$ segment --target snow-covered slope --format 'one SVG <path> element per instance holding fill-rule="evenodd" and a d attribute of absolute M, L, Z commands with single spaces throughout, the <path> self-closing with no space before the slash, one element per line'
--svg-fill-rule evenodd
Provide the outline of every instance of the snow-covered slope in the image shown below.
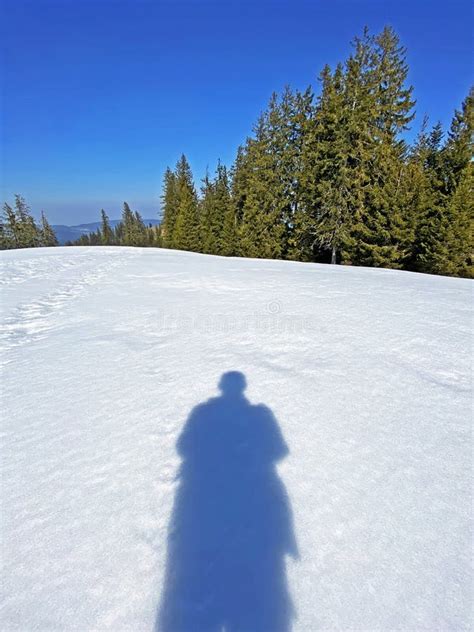
<path fill-rule="evenodd" d="M 1 526 L 4 584 L 0 618 L 2 630 L 43 631 L 233 631 L 402 630 L 468 630 L 470 625 L 471 347 L 471 281 L 393 271 L 214 257 L 163 250 L 120 248 L 58 248 L 2 252 L 2 453 Z M 241 395 L 243 376 L 221 377 L 231 370 L 245 375 L 247 401 Z"/>

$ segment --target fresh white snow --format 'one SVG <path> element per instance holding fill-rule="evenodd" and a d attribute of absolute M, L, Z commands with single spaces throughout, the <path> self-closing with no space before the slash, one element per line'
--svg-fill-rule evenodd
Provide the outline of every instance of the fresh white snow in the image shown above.
<path fill-rule="evenodd" d="M 264 632 L 471 630 L 471 435 L 472 281 L 394 271 L 218 257 L 155 249 L 69 247 L 2 252 L 1 343 L 1 524 L 3 581 L 0 626 L 3 631 L 180 631 L 195 616 L 190 632 Z M 224 396 L 218 398 L 221 375 L 237 370 L 246 377 L 249 404 L 235 404 L 236 418 L 245 408 L 257 431 L 236 422 Z M 276 630 L 266 630 L 258 614 L 272 605 Z M 173 572 L 184 568 L 187 585 L 176 588 Z M 281 612 L 284 593 L 295 614 Z M 259 551 L 255 545 L 264 533 L 267 544 Z"/>

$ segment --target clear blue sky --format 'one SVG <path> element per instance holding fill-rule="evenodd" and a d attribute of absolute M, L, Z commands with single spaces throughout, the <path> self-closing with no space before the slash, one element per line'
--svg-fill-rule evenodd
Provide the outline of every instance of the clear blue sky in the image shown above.
<path fill-rule="evenodd" d="M 113 219 L 119 217 L 124 199 L 147 217 L 156 217 L 163 173 L 167 165 L 173 165 L 183 151 L 188 157 L 198 182 L 208 165 L 212 171 L 218 158 L 230 165 L 238 145 L 245 139 L 273 90 L 281 90 L 286 83 L 301 88 L 313 83 L 325 62 L 332 65 L 348 56 L 350 40 L 367 24 L 373 33 L 391 23 L 406 47 L 417 104 L 417 127 L 424 113 L 448 126 L 453 111 L 466 96 L 472 77 L 472 12 L 469 0 L 187 0 L 3 0 L 0 45 L 2 53 L 2 203 L 18 192 L 25 196 L 36 214 L 43 207 L 52 223 L 72 224 L 97 220 L 102 206 Z"/>

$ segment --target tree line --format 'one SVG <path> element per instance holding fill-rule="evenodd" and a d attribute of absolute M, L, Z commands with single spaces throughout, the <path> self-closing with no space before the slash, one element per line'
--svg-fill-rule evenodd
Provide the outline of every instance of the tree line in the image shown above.
<path fill-rule="evenodd" d="M 160 227 L 145 224 L 139 212 L 131 210 L 127 202 L 124 202 L 121 221 L 114 227 L 112 227 L 108 216 L 102 208 L 101 213 L 101 224 L 97 231 L 87 234 L 82 235 L 77 240 L 68 242 L 64 245 L 71 245 L 90 246 L 103 245 L 107 246 L 114 245 L 118 246 L 160 247 L 162 244 Z"/>
<path fill-rule="evenodd" d="M 19 195 L 15 195 L 15 201 L 12 207 L 6 202 L 3 207 L 3 212 L 0 218 L 0 250 L 20 248 L 27 248 L 47 246 L 57 246 L 58 242 L 56 236 L 43 211 L 41 213 L 41 217 L 39 225 L 35 221 L 27 204 L 24 198 Z"/>
<path fill-rule="evenodd" d="M 281 95 L 274 94 L 255 126 L 252 134 L 238 150 L 235 161 L 230 170 L 219 163 L 214 177 L 206 175 L 198 195 L 188 162 L 183 154 L 173 171 L 168 168 L 165 174 L 162 201 L 163 218 L 161 236 L 163 246 L 212 254 L 327 262 L 403 269 L 447 275 L 472 276 L 472 235 L 474 204 L 473 140 L 474 90 L 470 91 L 460 110 L 455 112 L 449 132 L 445 135 L 439 123 L 429 130 L 426 118 L 415 142 L 409 145 L 402 137 L 414 117 L 413 87 L 406 84 L 408 71 L 405 49 L 392 29 L 388 27 L 373 37 L 367 30 L 354 40 L 352 54 L 332 70 L 328 65 L 320 73 L 321 90 L 316 98 L 310 86 L 304 91 L 285 89 Z"/>

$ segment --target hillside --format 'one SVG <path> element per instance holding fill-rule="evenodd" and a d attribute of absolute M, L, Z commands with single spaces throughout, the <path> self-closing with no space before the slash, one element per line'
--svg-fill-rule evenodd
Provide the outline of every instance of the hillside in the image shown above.
<path fill-rule="evenodd" d="M 470 625 L 471 477 L 471 281 L 388 270 L 208 256 L 160 249 L 68 247 L 2 252 L 1 348 L 3 429 L 1 471 L 4 594 L 0 618 L 2 630 L 134 631 L 263 630 L 311 632 L 318 630 L 468 630 Z"/>

